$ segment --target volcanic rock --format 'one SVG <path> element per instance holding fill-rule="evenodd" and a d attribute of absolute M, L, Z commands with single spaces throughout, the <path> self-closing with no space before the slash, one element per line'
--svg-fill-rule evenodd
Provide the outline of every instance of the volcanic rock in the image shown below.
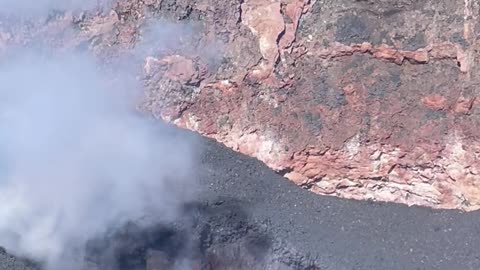
<path fill-rule="evenodd" d="M 258 158 L 270 167 L 298 184 L 318 193 L 363 200 L 392 201 L 410 205 L 471 210 L 480 209 L 480 161 L 478 89 L 480 84 L 479 53 L 480 6 L 477 1 L 449 0 L 356 1 L 352 0 L 325 1 L 291 0 L 216 0 L 152 1 L 118 0 L 114 8 L 103 12 L 65 15 L 46 24 L 22 25 L 0 30 L 0 49 L 8 44 L 33 42 L 40 39 L 60 47 L 87 47 L 107 63 L 120 55 L 127 55 L 131 49 L 142 42 L 145 28 L 151 20 L 198 27 L 177 39 L 172 47 L 164 45 L 152 49 L 144 57 L 143 79 L 146 95 L 141 108 L 157 117 L 213 138 L 237 151 Z M 66 31 L 64 25 L 78 25 L 76 32 Z"/>

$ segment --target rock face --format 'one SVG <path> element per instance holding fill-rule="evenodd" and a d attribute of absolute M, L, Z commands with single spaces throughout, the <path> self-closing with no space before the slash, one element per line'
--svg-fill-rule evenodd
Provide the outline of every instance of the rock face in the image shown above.
<path fill-rule="evenodd" d="M 148 1 L 120 0 L 111 11 L 97 14 L 66 15 L 29 30 L 0 29 L 0 48 L 22 41 L 50 37 L 62 47 L 86 47 L 107 61 L 113 55 L 126 55 L 135 45 L 140 46 L 147 35 L 148 22 L 162 19 L 163 24 L 177 27 L 170 33 L 162 34 L 158 46 L 149 46 L 147 58 L 143 59 L 142 78 L 147 92 L 141 108 L 157 117 L 213 138 L 238 151 L 255 157 L 296 183 L 316 193 L 363 200 L 387 201 L 438 208 L 456 208 L 469 211 L 480 209 L 480 98 L 480 3 L 473 0 L 311 0 L 152 0 Z M 78 25 L 78 31 L 70 32 L 62 31 L 62 25 Z"/>

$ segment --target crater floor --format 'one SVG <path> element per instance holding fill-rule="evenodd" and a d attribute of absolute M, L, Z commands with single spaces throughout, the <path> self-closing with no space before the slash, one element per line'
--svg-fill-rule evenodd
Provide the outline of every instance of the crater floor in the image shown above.
<path fill-rule="evenodd" d="M 320 196 L 300 188 L 254 159 L 237 153 L 209 139 L 198 138 L 204 150 L 199 175 L 201 181 L 199 197 L 186 207 L 185 218 L 167 229 L 161 226 L 143 231 L 130 230 L 130 236 L 122 238 L 124 244 L 118 258 L 122 263 L 117 269 L 128 269 L 154 269 L 163 263 L 172 266 L 169 260 L 183 256 L 170 250 L 181 250 L 186 241 L 194 244 L 186 249 L 190 252 L 190 269 L 331 269 L 337 270 L 434 269 L 438 270 L 463 269 L 480 270 L 480 212 L 463 213 L 452 210 L 436 210 L 418 207 L 408 207 L 400 204 L 353 201 L 325 196 Z M 0 270 L 32 269 L 28 265 L 0 251 Z M 187 136 L 200 137 L 193 133 Z"/>

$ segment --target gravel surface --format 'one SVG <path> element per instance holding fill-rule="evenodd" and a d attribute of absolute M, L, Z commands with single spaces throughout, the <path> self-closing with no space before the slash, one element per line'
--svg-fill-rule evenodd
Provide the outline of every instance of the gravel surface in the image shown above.
<path fill-rule="evenodd" d="M 320 196 L 301 189 L 269 169 L 259 161 L 239 154 L 208 139 L 198 138 L 203 148 L 202 165 L 199 170 L 201 189 L 199 203 L 206 206 L 232 205 L 240 210 L 233 215 L 238 220 L 238 212 L 250 224 L 261 224 L 268 235 L 290 247 L 297 252 L 314 259 L 321 270 L 376 270 L 433 269 L 437 270 L 466 269 L 480 270 L 480 212 L 462 213 L 455 211 L 443 211 L 393 204 L 352 201 L 329 197 Z M 0 270 L 14 270 L 29 269 L 28 264 L 9 255 L 0 249 Z M 216 215 L 224 224 L 216 226 L 229 226 L 231 212 L 220 212 Z M 287 269 L 306 269 L 302 265 Z M 218 217 L 224 214 L 230 217 L 223 219 Z M 239 229 L 230 225 L 230 230 Z M 197 135 L 187 135 L 197 138 Z M 240 266 L 234 269 L 244 269 Z M 215 233 L 215 227 L 211 230 Z"/>
<path fill-rule="evenodd" d="M 301 189 L 265 167 L 261 162 L 245 157 L 208 140 L 204 160 L 203 180 L 208 189 L 204 195 L 208 200 L 220 195 L 245 202 L 246 208 L 252 219 L 259 220 L 270 220 L 271 232 L 278 237 L 284 238 L 300 251 L 311 254 L 318 258 L 321 269 L 344 270 L 368 270 L 443 269 L 447 270 L 456 269 L 480 269 L 480 212 L 462 213 L 455 211 L 444 211 L 386 203 L 377 203 L 361 201 L 352 201 L 329 197 L 320 196 Z"/>

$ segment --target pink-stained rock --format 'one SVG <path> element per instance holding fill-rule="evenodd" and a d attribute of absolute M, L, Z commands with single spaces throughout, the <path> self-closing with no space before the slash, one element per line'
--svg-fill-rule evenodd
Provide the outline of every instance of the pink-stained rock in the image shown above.
<path fill-rule="evenodd" d="M 40 39 L 68 48 L 85 45 L 103 60 L 108 61 L 124 56 L 143 39 L 145 22 L 162 18 L 173 24 L 201 27 L 180 38 L 173 48 L 154 47 L 143 58 L 142 81 L 145 87 L 145 99 L 140 109 L 159 118 L 215 139 L 237 151 L 257 158 L 295 183 L 316 193 L 360 200 L 392 201 L 409 205 L 470 210 L 480 209 L 480 102 L 478 89 L 480 84 L 480 34 L 479 7 L 472 5 L 465 6 L 463 1 L 430 0 L 422 1 L 370 1 L 246 0 L 242 2 L 226 0 L 184 0 L 175 2 L 152 0 L 118 0 L 114 10 L 96 14 L 66 15 L 45 25 L 29 26 L 0 30 L 0 47 Z M 78 27 L 76 32 L 65 34 L 64 30 L 73 23 Z"/>
<path fill-rule="evenodd" d="M 261 67 L 261 73 L 270 73 L 273 68 L 273 66 L 279 55 L 279 50 L 277 42 L 279 36 L 285 29 L 285 24 L 280 11 L 281 3 L 277 1 L 246 0 L 241 6 L 242 12 L 242 23 L 248 27 L 258 39 L 259 47 L 264 60 L 266 60 L 265 67 Z"/>
<path fill-rule="evenodd" d="M 445 105 L 446 100 L 445 97 L 442 96 L 437 94 L 432 94 L 434 95 L 427 96 L 423 98 L 422 99 L 422 103 L 427 107 L 434 110 L 440 110 L 444 109 L 446 104 Z"/>
<path fill-rule="evenodd" d="M 459 97 L 453 108 L 453 110 L 455 113 L 468 114 L 471 110 L 476 99 L 477 98 L 473 98 Z"/>

